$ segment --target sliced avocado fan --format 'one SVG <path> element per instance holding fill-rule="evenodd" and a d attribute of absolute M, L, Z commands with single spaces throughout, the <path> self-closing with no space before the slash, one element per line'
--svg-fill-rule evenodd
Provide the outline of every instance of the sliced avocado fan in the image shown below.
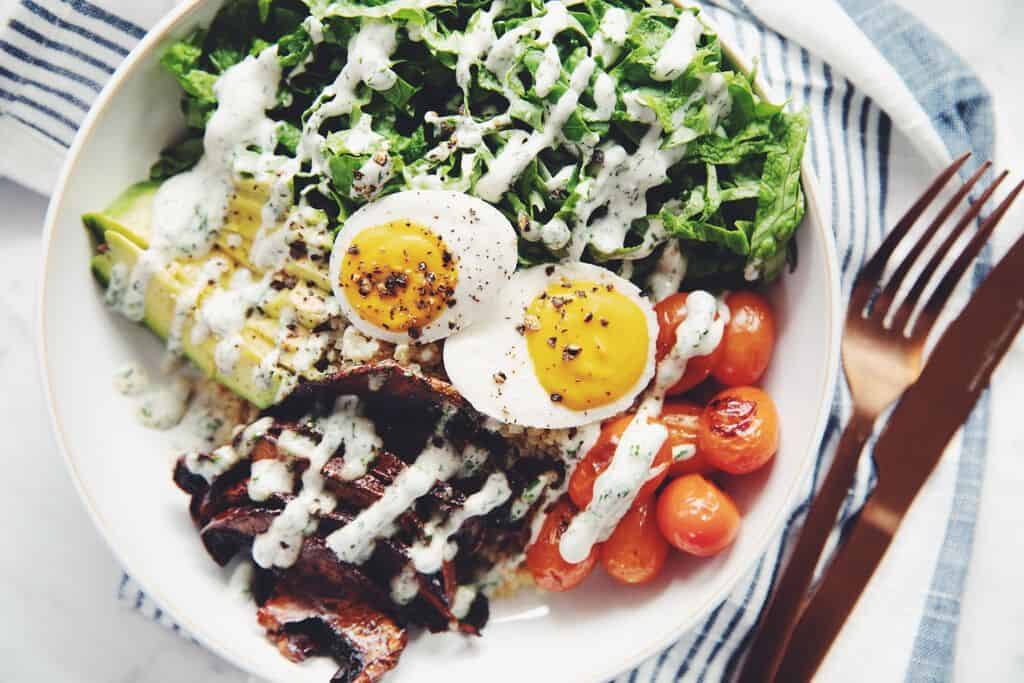
<path fill-rule="evenodd" d="M 209 338 L 200 343 L 192 343 L 193 315 L 188 315 L 180 335 L 181 353 L 205 374 L 262 409 L 274 405 L 290 376 L 298 377 L 293 362 L 295 344 L 281 349 L 275 373 L 261 373 L 261 362 L 275 352 L 282 329 L 281 312 L 288 307 L 296 309 L 295 323 L 288 331 L 301 342 L 323 319 L 323 311 L 305 312 L 301 309 L 304 297 L 293 297 L 291 288 L 283 288 L 273 292 L 266 302 L 249 316 L 241 335 L 242 341 L 238 361 L 229 373 L 220 372 L 213 358 L 218 339 Z M 215 257 L 225 260 L 232 265 L 219 281 L 208 286 L 198 285 L 202 290 L 196 301 L 197 306 L 216 289 L 226 287 L 235 268 L 246 268 L 256 276 L 264 274 L 249 262 L 249 251 L 261 224 L 266 191 L 254 183 L 241 184 L 231 199 L 224 227 L 210 253 L 198 259 L 176 261 L 153 275 L 146 289 L 143 324 L 162 339 L 168 339 L 178 306 L 186 292 L 194 292 L 204 264 Z M 161 183 L 145 182 L 130 187 L 103 212 L 84 214 L 83 221 L 97 248 L 90 264 L 94 275 L 105 288 L 109 285 L 115 266 L 121 264 L 129 273 L 149 244 L 153 201 Z M 303 258 L 290 260 L 284 271 L 300 286 L 316 291 L 324 298 L 330 293 L 327 265 Z"/>

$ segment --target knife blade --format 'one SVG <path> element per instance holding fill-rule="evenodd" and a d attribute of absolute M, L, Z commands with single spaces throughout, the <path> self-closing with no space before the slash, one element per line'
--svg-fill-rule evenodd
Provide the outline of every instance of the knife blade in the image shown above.
<path fill-rule="evenodd" d="M 879 438 L 873 453 L 879 481 L 817 588 L 807 603 L 775 680 L 788 682 L 809 681 L 814 676 L 889 546 L 913 500 L 940 461 L 946 447 L 971 412 L 1024 323 L 1024 239 L 1023 235 L 983 282 L 961 314 L 942 335 L 917 383 L 906 392 Z"/>

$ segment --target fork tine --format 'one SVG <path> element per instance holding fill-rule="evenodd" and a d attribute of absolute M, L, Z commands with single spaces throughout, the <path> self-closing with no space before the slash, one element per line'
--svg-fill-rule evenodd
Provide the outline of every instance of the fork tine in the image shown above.
<path fill-rule="evenodd" d="M 884 272 L 887 263 L 892 253 L 927 208 L 931 205 L 942 189 L 956 174 L 972 155 L 968 152 L 959 158 L 948 168 L 940 174 L 907 213 L 889 233 L 879 248 L 858 275 L 857 282 L 870 282 L 877 283 Z"/>
<path fill-rule="evenodd" d="M 954 196 L 941 210 L 922 235 L 916 240 L 909 253 L 905 256 L 884 287 L 873 305 L 873 311 L 885 316 L 896 297 L 908 273 L 920 257 L 922 253 L 935 237 L 939 230 L 946 222 L 955 210 L 969 194 L 977 183 L 992 165 L 992 161 L 986 161 L 964 185 L 958 190 Z"/>
<path fill-rule="evenodd" d="M 964 232 L 978 217 L 993 194 L 1010 173 L 1005 170 L 970 207 L 931 258 L 926 266 L 918 276 L 916 281 L 894 315 L 892 325 L 893 330 L 901 331 L 905 329 L 924 291 L 946 257 Z"/>
<path fill-rule="evenodd" d="M 993 213 L 985 221 L 966 249 L 962 252 L 927 302 L 922 313 L 922 318 L 916 326 L 923 329 L 912 331 L 913 336 L 923 338 L 927 337 L 947 300 L 970 265 L 978 255 L 1024 188 L 1024 181 L 1021 181 Z"/>

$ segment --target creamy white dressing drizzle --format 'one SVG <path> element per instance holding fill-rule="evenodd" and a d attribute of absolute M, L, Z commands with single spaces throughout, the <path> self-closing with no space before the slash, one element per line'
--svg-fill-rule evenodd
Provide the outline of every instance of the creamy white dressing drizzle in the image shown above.
<path fill-rule="evenodd" d="M 394 175 L 394 165 L 392 157 L 386 152 L 380 151 L 369 159 L 355 172 L 350 191 L 350 198 L 363 200 L 368 202 L 377 197 L 384 186 Z"/>
<path fill-rule="evenodd" d="M 184 377 L 174 377 L 166 386 L 157 387 L 146 393 L 142 398 L 137 408 L 137 414 L 141 423 L 147 427 L 159 430 L 167 430 L 178 425 L 186 413 L 188 402 L 192 389 L 191 383 Z"/>
<path fill-rule="evenodd" d="M 696 456 L 697 450 L 696 446 L 692 444 L 684 444 L 672 447 L 672 463 L 679 463 L 691 459 Z"/>
<path fill-rule="evenodd" d="M 125 396 L 136 396 L 141 394 L 148 390 L 150 385 L 149 377 L 147 371 L 140 365 L 134 362 L 130 362 L 121 366 L 115 371 L 113 380 L 114 388 L 119 393 Z"/>
<path fill-rule="evenodd" d="M 392 69 L 391 56 L 397 47 L 397 24 L 381 21 L 364 21 L 360 29 L 350 40 L 348 47 L 348 61 L 339 73 L 335 81 L 324 90 L 308 114 L 299 143 L 297 161 L 311 160 L 313 174 L 322 175 L 327 171 L 324 151 L 326 140 L 320 131 L 323 124 L 331 118 L 351 115 L 354 108 L 362 103 L 359 90 L 363 84 L 375 91 L 386 91 L 395 85 L 398 77 Z M 291 183 L 292 178 L 283 174 L 278 182 Z"/>
<path fill-rule="evenodd" d="M 367 465 L 375 458 L 382 444 L 374 429 L 372 422 L 361 416 L 358 398 L 351 396 L 341 396 L 336 401 L 332 413 L 322 418 L 307 418 L 305 422 L 314 425 L 321 435 L 319 443 L 305 436 L 286 430 L 277 438 L 279 452 L 308 460 L 310 464 L 302 476 L 302 490 L 275 519 L 268 530 L 254 539 L 253 558 L 262 567 L 290 567 L 298 559 L 303 539 L 315 529 L 317 515 L 334 509 L 337 500 L 324 487 L 323 467 L 340 449 L 344 448 L 342 476 L 346 479 L 354 479 L 365 474 Z"/>
<path fill-rule="evenodd" d="M 485 175 L 476 184 L 476 194 L 487 201 L 498 202 L 535 156 L 555 143 L 563 127 L 578 105 L 580 96 L 588 86 L 596 65 L 592 57 L 582 59 L 573 71 L 568 89 L 560 98 L 549 114 L 543 127 L 529 135 L 523 131 L 513 131 L 505 146 L 494 159 Z M 561 4 L 554 1 L 547 6 Z"/>
<path fill-rule="evenodd" d="M 588 244 L 592 244 L 600 253 L 611 254 L 622 248 L 628 231 L 633 221 L 647 216 L 646 194 L 651 189 L 667 182 L 669 169 L 683 158 L 686 148 L 682 146 L 661 150 L 661 127 L 656 123 L 651 125 L 636 151 L 630 155 L 621 145 L 609 144 L 602 147 L 603 164 L 595 179 L 585 181 L 585 197 L 575 208 L 576 226 L 573 231 L 569 254 L 570 260 L 579 260 Z M 608 209 L 604 215 L 592 219 L 600 208 Z"/>
<path fill-rule="evenodd" d="M 467 520 L 476 517 L 484 516 L 507 501 L 512 494 L 505 474 L 498 472 L 490 475 L 481 489 L 467 498 L 463 506 L 454 510 L 442 521 L 430 521 L 424 527 L 424 539 L 409 548 L 409 555 L 417 571 L 423 574 L 432 574 L 440 571 L 443 562 L 453 560 L 458 551 L 458 547 L 452 538 Z"/>
<path fill-rule="evenodd" d="M 415 569 L 411 565 L 406 567 L 395 576 L 390 583 L 391 590 L 390 592 L 392 600 L 399 605 L 406 605 L 410 603 L 415 599 L 419 592 L 420 586 Z"/>
<path fill-rule="evenodd" d="M 622 437 L 608 468 L 596 479 L 592 502 L 573 519 L 560 542 L 560 552 L 564 560 L 570 563 L 579 563 L 586 559 L 595 544 L 608 538 L 629 509 L 643 485 L 651 475 L 651 467 L 668 434 L 664 426 L 652 421 L 660 415 L 667 391 L 683 377 L 689 359 L 710 354 L 720 343 L 729 315 L 729 308 L 706 291 L 694 291 L 687 296 L 687 317 L 676 330 L 676 343 L 666 358 L 659 364 L 654 383 Z"/>
<path fill-rule="evenodd" d="M 331 444 L 344 445 L 343 464 L 340 476 L 349 482 L 365 475 L 368 467 L 379 454 L 383 446 L 383 441 L 375 430 L 374 423 L 363 415 L 359 401 L 356 397 L 342 397 L 337 400 L 333 413 L 318 424 L 324 435 L 324 439 Z"/>
<path fill-rule="evenodd" d="M 344 359 L 353 362 L 367 362 L 377 356 L 380 352 L 380 343 L 363 335 L 353 326 L 348 326 L 342 336 L 340 351 Z"/>
<path fill-rule="evenodd" d="M 558 251 L 564 248 L 570 241 L 572 237 L 571 231 L 567 223 L 562 219 L 558 217 L 554 217 L 542 226 L 539 232 L 540 239 L 547 247 L 553 251 Z"/>
<path fill-rule="evenodd" d="M 458 60 L 456 66 L 456 79 L 459 86 L 465 91 L 469 86 L 471 81 L 471 68 L 496 41 L 496 37 L 493 26 L 494 20 L 504 9 L 504 0 L 495 0 L 489 9 L 478 11 L 470 21 L 464 34 L 458 46 Z"/>
<path fill-rule="evenodd" d="M 405 468 L 385 491 L 381 498 L 360 512 L 356 518 L 327 537 L 327 546 L 332 549 L 341 561 L 361 565 L 369 559 L 378 539 L 387 537 L 395 531 L 395 521 L 417 500 L 428 493 L 436 482 L 449 480 L 458 471 L 462 460 L 449 443 L 438 438 L 430 442 L 414 463 Z"/>
<path fill-rule="evenodd" d="M 696 55 L 698 44 L 703 31 L 703 26 L 695 14 L 688 11 L 683 11 L 678 20 L 671 35 L 660 51 L 652 73 L 654 79 L 660 81 L 671 81 L 681 76 Z"/>
<path fill-rule="evenodd" d="M 265 271 L 270 270 L 278 270 L 284 266 L 290 254 L 290 247 L 288 242 L 289 232 L 288 227 L 277 224 L 277 219 L 276 215 L 270 218 L 264 217 L 264 223 L 253 240 L 249 253 L 249 261 L 257 268 Z"/>
<path fill-rule="evenodd" d="M 601 58 L 603 66 L 610 67 L 617 59 L 626 41 L 630 20 L 628 12 L 622 8 L 614 7 L 609 7 L 603 16 L 597 32 L 593 39 L 593 48 L 595 57 Z"/>
<path fill-rule="evenodd" d="M 269 154 L 273 152 L 277 138 L 277 123 L 266 117 L 266 111 L 276 105 L 281 70 L 275 45 L 263 51 L 258 57 L 250 56 L 230 68 L 218 79 L 213 88 L 219 105 L 208 122 L 204 138 L 204 155 L 194 169 L 167 180 L 154 197 L 150 246 L 139 257 L 120 298 L 118 310 L 129 319 L 140 321 L 144 316 L 146 290 L 153 275 L 174 259 L 202 257 L 211 249 L 225 219 L 236 176 L 236 162 L 252 145 Z"/>
<path fill-rule="evenodd" d="M 744 277 L 746 281 L 751 282 L 757 281 L 762 275 L 763 261 L 759 258 L 753 258 L 747 264 L 744 271 Z"/>
<path fill-rule="evenodd" d="M 540 498 L 551 484 L 556 480 L 557 476 L 552 472 L 545 472 L 539 476 L 524 489 L 522 493 L 513 503 L 509 512 L 509 519 L 513 521 L 517 521 L 523 518 Z"/>
<path fill-rule="evenodd" d="M 668 240 L 665 245 L 653 271 L 650 275 L 648 281 L 648 287 L 653 302 L 659 302 L 680 291 L 681 286 L 687 270 L 688 263 L 686 257 L 683 253 L 678 240 Z"/>
<path fill-rule="evenodd" d="M 322 452 L 312 441 L 285 430 L 278 439 L 278 449 L 286 454 L 310 459 L 310 465 L 302 476 L 303 488 L 299 496 L 291 500 L 273 521 L 267 531 L 257 536 L 254 540 L 252 551 L 253 560 L 260 566 L 266 569 L 274 567 L 286 568 L 292 566 L 297 560 L 301 551 L 303 539 L 315 529 L 316 523 L 315 515 L 332 511 L 337 503 L 330 493 L 323 490 L 324 481 L 320 471 L 330 456 L 321 458 Z"/>
<path fill-rule="evenodd" d="M 537 95 L 541 97 L 546 97 L 551 91 L 561 74 L 562 64 L 560 56 L 557 48 L 554 44 L 550 44 L 544 50 L 543 57 L 540 63 L 537 67 L 534 79 L 534 89 Z"/>
<path fill-rule="evenodd" d="M 547 47 L 559 33 L 571 28 L 586 36 L 585 30 L 571 15 L 564 4 L 558 0 L 544 3 L 544 13 L 525 22 L 505 33 L 493 43 L 485 61 L 487 69 L 496 75 L 501 83 L 505 82 L 513 65 L 527 48 L 526 38 L 534 35 L 534 43 L 540 47 Z"/>
<path fill-rule="evenodd" d="M 264 390 L 270 389 L 277 374 L 279 361 L 285 344 L 291 335 L 296 318 L 294 308 L 286 306 L 281 309 L 278 317 L 280 326 L 275 341 L 274 348 L 262 358 L 254 374 L 254 380 L 257 386 Z"/>
<path fill-rule="evenodd" d="M 579 462 L 598 440 L 601 432 L 601 423 L 597 422 L 582 426 L 576 429 L 564 430 L 557 436 L 558 446 L 558 454 L 564 465 L 565 475 L 559 485 L 550 485 L 545 488 L 539 509 L 539 513 L 534 516 L 531 522 L 529 541 L 526 546 L 532 545 L 540 535 L 546 515 L 545 511 L 567 491 L 571 474 Z"/>
<path fill-rule="evenodd" d="M 254 422 L 245 428 L 238 438 L 238 446 L 227 445 L 217 449 L 211 454 L 205 454 L 194 452 L 186 453 L 184 461 L 186 467 L 192 474 L 203 477 L 209 484 L 225 473 L 239 461 L 249 456 L 256 443 L 267 433 L 274 423 L 273 418 L 265 417 Z"/>
<path fill-rule="evenodd" d="M 703 77 L 701 87 L 695 92 L 694 96 L 703 98 L 707 109 L 710 125 L 713 130 L 718 128 L 721 121 L 728 117 L 732 111 L 733 101 L 728 89 L 728 83 L 724 75 L 718 72 Z"/>
<path fill-rule="evenodd" d="M 324 41 L 324 31 L 322 21 L 317 16 L 311 16 L 304 19 L 303 26 L 307 33 L 310 37 L 314 45 L 318 45 Z"/>
<path fill-rule="evenodd" d="M 331 339 L 329 334 L 325 332 L 315 332 L 308 335 L 301 340 L 292 357 L 291 365 L 294 371 L 299 374 L 304 374 L 311 370 L 324 354 L 330 343 Z"/>
<path fill-rule="evenodd" d="M 331 134 L 327 139 L 327 144 L 330 149 L 338 153 L 348 153 L 354 155 L 365 155 L 374 153 L 383 148 L 388 143 L 386 138 L 372 130 L 373 117 L 368 114 L 362 114 L 354 126 L 348 129 Z"/>
<path fill-rule="evenodd" d="M 311 5 L 311 12 L 320 18 L 335 16 L 352 18 L 357 17 L 371 17 L 379 19 L 393 16 L 400 13 L 404 10 L 427 10 L 433 7 L 447 7 L 456 5 L 456 0 L 389 0 L 386 2 L 375 4 L 348 2 L 318 2 L 306 3 Z"/>
<path fill-rule="evenodd" d="M 594 99 L 596 108 L 593 112 L 593 119 L 597 121 L 605 121 L 610 119 L 614 112 L 617 102 L 616 81 L 612 76 L 605 72 L 601 72 L 595 80 L 594 87 Z"/>
<path fill-rule="evenodd" d="M 560 169 L 560 170 L 545 181 L 545 189 L 549 192 L 554 192 L 564 190 L 568 185 L 577 167 L 574 165 L 568 165 Z"/>
<path fill-rule="evenodd" d="M 214 290 L 206 296 L 196 313 L 191 333 L 191 343 L 199 345 L 212 335 L 218 340 L 214 352 L 215 365 L 220 373 L 230 375 L 238 361 L 243 343 L 242 332 L 249 313 L 261 303 L 271 290 L 270 285 L 274 273 L 268 273 L 259 280 L 254 282 L 251 272 L 243 267 L 235 270 L 227 287 Z"/>
<path fill-rule="evenodd" d="M 461 620 L 467 616 L 479 592 L 477 588 L 470 586 L 458 586 L 451 609 L 452 614 L 456 619 Z"/>
<path fill-rule="evenodd" d="M 657 122 L 657 116 L 653 109 L 649 108 L 643 100 L 642 94 L 639 91 L 633 90 L 623 94 L 622 98 L 626 108 L 626 112 L 629 119 L 641 123 L 653 124 Z"/>
<path fill-rule="evenodd" d="M 469 444 L 463 449 L 462 456 L 462 465 L 458 473 L 458 478 L 470 478 L 476 476 L 482 468 L 488 461 L 490 457 L 490 452 L 486 449 L 474 444 Z"/>
<path fill-rule="evenodd" d="M 175 308 L 166 343 L 168 351 L 173 354 L 178 354 L 182 352 L 182 340 L 186 325 L 195 313 L 199 299 L 204 292 L 211 287 L 216 286 L 222 276 L 230 270 L 230 265 L 226 259 L 217 257 L 209 259 L 203 264 L 195 281 L 180 295 L 175 300 Z"/>
<path fill-rule="evenodd" d="M 277 459 L 264 459 L 252 462 L 251 473 L 248 485 L 248 494 L 251 499 L 259 502 L 268 500 L 271 496 L 277 493 L 289 493 L 293 490 L 294 482 L 293 474 L 287 462 Z"/>

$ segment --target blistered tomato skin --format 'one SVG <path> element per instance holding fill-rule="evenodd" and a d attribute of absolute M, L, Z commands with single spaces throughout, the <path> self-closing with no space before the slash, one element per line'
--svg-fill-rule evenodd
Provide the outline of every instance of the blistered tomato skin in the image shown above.
<path fill-rule="evenodd" d="M 714 378 L 722 384 L 728 386 L 739 386 L 755 384 L 761 379 L 770 364 L 774 348 L 776 333 L 775 315 L 770 305 L 764 297 L 754 292 L 738 292 L 728 296 L 727 303 L 731 313 L 730 320 L 725 329 L 718 360 L 712 371 Z"/>
<path fill-rule="evenodd" d="M 654 579 L 662 570 L 670 547 L 658 528 L 654 502 L 648 502 L 630 510 L 622 520 L 610 538 L 601 546 L 600 561 L 607 574 L 620 583 L 633 585 L 646 583 Z"/>
<path fill-rule="evenodd" d="M 676 330 L 686 317 L 687 311 L 686 303 L 688 295 L 686 292 L 673 295 L 663 300 L 655 306 L 655 312 L 658 320 L 659 334 L 657 341 L 657 358 L 659 362 L 667 356 L 676 342 Z M 667 392 L 671 396 L 682 394 L 703 383 L 710 375 L 714 367 L 718 364 L 721 355 L 722 343 L 710 354 L 689 359 L 683 378 Z"/>
<path fill-rule="evenodd" d="M 702 416 L 698 447 L 712 466 L 731 474 L 748 474 L 766 465 L 777 453 L 779 442 L 779 419 L 775 404 L 767 393 L 757 387 L 736 387 L 725 390 L 714 397 L 705 409 Z"/>
<path fill-rule="evenodd" d="M 674 547 L 699 557 L 710 557 L 719 553 L 732 544 L 738 534 L 740 526 L 740 515 L 733 501 L 723 492 L 700 475 L 688 475 L 672 481 L 660 495 L 657 504 L 657 516 L 658 526 L 665 539 Z"/>
<path fill-rule="evenodd" d="M 614 419 L 603 425 L 600 437 L 574 469 L 569 482 L 569 494 L 573 502 L 582 509 L 586 507 L 592 500 L 595 481 L 609 466 L 622 435 L 633 419 L 633 415 L 629 414 Z M 652 476 L 640 490 L 633 505 L 638 505 L 650 499 L 667 476 L 672 452 L 667 443 L 656 455 L 652 468 Z"/>
<path fill-rule="evenodd" d="M 599 547 L 595 547 L 583 562 L 576 564 L 567 563 L 562 557 L 559 548 L 560 540 L 572 519 L 579 511 L 568 497 L 563 497 L 550 510 L 544 522 L 538 538 L 526 551 L 526 565 L 532 575 L 537 586 L 543 590 L 554 592 L 563 592 L 573 589 L 583 582 L 592 571 L 597 561 L 599 551 Z"/>

